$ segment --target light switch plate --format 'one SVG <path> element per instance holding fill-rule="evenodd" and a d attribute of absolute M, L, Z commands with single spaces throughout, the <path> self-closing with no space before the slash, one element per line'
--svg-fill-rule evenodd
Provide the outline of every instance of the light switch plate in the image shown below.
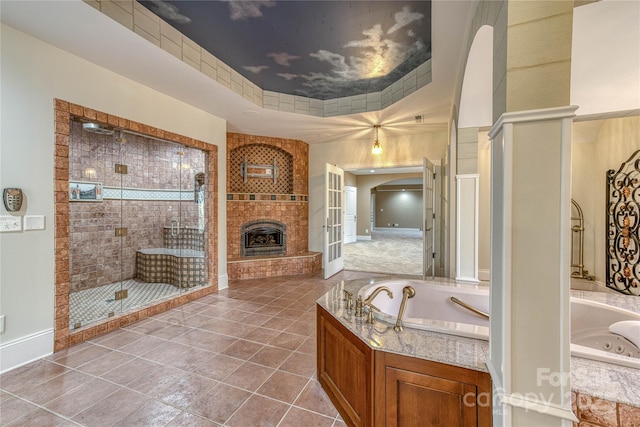
<path fill-rule="evenodd" d="M 24 230 L 41 230 L 45 229 L 45 215 L 25 215 L 24 218 Z"/>
<path fill-rule="evenodd" d="M 13 232 L 22 230 L 22 217 L 18 216 L 2 215 L 4 216 L 0 216 L 0 232 Z"/>

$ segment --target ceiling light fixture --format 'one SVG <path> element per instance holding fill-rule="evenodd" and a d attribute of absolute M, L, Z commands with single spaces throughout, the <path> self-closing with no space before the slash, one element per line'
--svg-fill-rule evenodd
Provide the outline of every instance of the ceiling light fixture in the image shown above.
<path fill-rule="evenodd" d="M 382 151 L 383 151 L 378 139 L 378 130 L 380 127 L 380 125 L 373 125 L 374 130 L 375 128 L 376 135 L 374 144 L 371 151 L 373 155 L 378 155 L 382 153 Z"/>

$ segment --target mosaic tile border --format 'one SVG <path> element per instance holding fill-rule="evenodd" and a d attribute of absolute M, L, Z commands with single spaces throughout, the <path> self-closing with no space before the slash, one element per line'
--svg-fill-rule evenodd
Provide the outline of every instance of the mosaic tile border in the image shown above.
<path fill-rule="evenodd" d="M 103 199 L 130 200 L 142 200 L 165 201 L 194 201 L 194 194 L 193 190 L 150 189 L 112 187 L 103 186 Z"/>
<path fill-rule="evenodd" d="M 237 193 L 227 193 L 227 201 L 257 201 L 259 202 L 264 201 L 299 202 L 308 202 L 308 195 L 296 194 L 281 194 Z"/>

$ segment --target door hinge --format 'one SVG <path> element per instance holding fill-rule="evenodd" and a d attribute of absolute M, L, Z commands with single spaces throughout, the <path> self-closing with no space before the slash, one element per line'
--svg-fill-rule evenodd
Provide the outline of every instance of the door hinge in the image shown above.
<path fill-rule="evenodd" d="M 115 294 L 115 300 L 119 300 L 128 298 L 128 289 L 123 289 L 125 290 L 116 291 Z"/>
<path fill-rule="evenodd" d="M 123 164 L 115 164 L 115 173 L 124 174 L 128 174 L 128 166 Z"/>
<path fill-rule="evenodd" d="M 434 212 L 432 215 L 433 220 L 434 219 L 436 219 L 436 215 Z"/>
<path fill-rule="evenodd" d="M 128 235 L 128 229 L 125 227 L 118 227 L 120 228 L 115 228 L 115 237 L 124 237 Z"/>
<path fill-rule="evenodd" d="M 434 251 L 432 254 L 432 258 L 435 259 L 436 255 L 436 254 Z"/>
<path fill-rule="evenodd" d="M 436 174 L 434 171 L 433 176 L 434 181 L 436 178 Z"/>

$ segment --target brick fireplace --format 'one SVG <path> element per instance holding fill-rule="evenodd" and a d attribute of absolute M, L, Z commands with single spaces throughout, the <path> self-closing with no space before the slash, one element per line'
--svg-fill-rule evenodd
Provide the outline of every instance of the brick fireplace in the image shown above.
<path fill-rule="evenodd" d="M 245 279 L 319 272 L 322 268 L 321 253 L 308 251 L 308 145 L 303 141 L 233 133 L 227 133 L 227 214 L 228 274 L 230 279 Z M 247 250 L 247 245 L 253 237 L 253 249 Z"/>

